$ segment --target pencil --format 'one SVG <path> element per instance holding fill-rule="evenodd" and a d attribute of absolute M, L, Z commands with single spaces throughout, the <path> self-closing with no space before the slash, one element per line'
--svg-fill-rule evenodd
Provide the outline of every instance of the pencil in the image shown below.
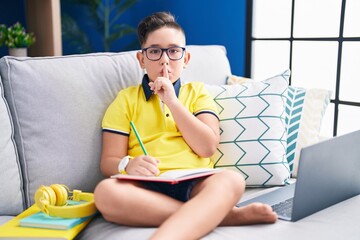
<path fill-rule="evenodd" d="M 131 128 L 132 128 L 139 143 L 141 147 L 144 154 L 144 155 L 148 155 L 144 145 L 140 137 L 139 133 L 138 133 L 136 128 L 133 122 L 131 120 L 130 122 Z"/>

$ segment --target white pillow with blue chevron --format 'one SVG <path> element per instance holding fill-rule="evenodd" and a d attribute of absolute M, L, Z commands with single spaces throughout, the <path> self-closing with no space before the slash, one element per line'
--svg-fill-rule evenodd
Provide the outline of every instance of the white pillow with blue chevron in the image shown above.
<path fill-rule="evenodd" d="M 217 168 L 226 168 L 238 171 L 244 176 L 248 187 L 259 187 L 284 185 L 290 179 L 290 171 L 286 156 L 287 139 L 286 118 L 285 105 L 290 71 L 288 70 L 283 73 L 262 81 L 250 81 L 236 85 L 206 85 L 209 92 L 218 106 L 221 132 L 219 145 L 216 153 L 212 156 L 212 160 Z"/>
<path fill-rule="evenodd" d="M 286 96 L 286 117 L 285 119 L 287 131 L 287 150 L 286 154 L 292 177 L 297 177 L 297 171 L 299 162 L 300 152 L 302 148 L 318 142 L 320 138 L 319 136 L 322 120 L 330 100 L 331 94 L 331 90 L 321 89 L 307 89 L 299 87 L 289 86 Z M 246 82 L 254 82 L 253 79 L 241 77 L 232 74 L 227 80 L 227 85 L 233 85 L 242 84 Z"/>
<path fill-rule="evenodd" d="M 297 177 L 297 172 L 300 154 L 301 149 L 312 144 L 319 142 L 319 137 L 322 120 L 331 97 L 331 91 L 324 89 L 306 89 L 297 87 L 289 86 L 287 94 L 286 109 L 286 119 L 285 119 L 287 127 L 287 158 L 292 176 L 293 177 Z"/>

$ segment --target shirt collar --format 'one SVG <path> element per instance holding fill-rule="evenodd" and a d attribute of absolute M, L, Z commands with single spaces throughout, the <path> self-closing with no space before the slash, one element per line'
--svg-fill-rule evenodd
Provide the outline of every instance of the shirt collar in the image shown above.
<path fill-rule="evenodd" d="M 146 101 L 148 101 L 153 93 L 148 83 L 149 83 L 149 79 L 147 74 L 145 74 L 142 81 L 142 88 L 143 88 L 146 99 Z M 177 97 L 179 97 L 179 95 L 181 84 L 180 78 L 173 83 L 173 84 L 175 91 Z"/>

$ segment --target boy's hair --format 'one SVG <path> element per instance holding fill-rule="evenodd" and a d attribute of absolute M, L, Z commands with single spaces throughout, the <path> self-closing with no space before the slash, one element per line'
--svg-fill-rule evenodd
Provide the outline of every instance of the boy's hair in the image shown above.
<path fill-rule="evenodd" d="M 155 31 L 156 30 L 165 26 L 167 27 L 176 29 L 182 32 L 185 39 L 185 33 L 183 29 L 176 21 L 174 17 L 171 13 L 165 12 L 157 12 L 143 19 L 139 24 L 137 29 L 138 37 L 140 44 L 141 48 L 146 41 L 149 34 L 150 33 Z"/>

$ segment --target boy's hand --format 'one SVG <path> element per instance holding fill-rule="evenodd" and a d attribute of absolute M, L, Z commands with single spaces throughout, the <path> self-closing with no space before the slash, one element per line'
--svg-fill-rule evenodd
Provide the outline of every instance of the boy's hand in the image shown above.
<path fill-rule="evenodd" d="M 161 77 L 157 77 L 154 82 L 150 82 L 149 85 L 151 90 L 160 97 L 161 101 L 165 103 L 166 104 L 175 99 L 177 99 L 173 85 L 170 79 L 169 78 L 169 74 L 167 64 L 164 64 L 163 67 L 162 71 L 162 75 Z"/>
<path fill-rule="evenodd" d="M 159 160 L 150 156 L 141 155 L 129 161 L 129 163 L 127 167 L 126 166 L 126 171 L 129 175 L 148 176 L 155 176 L 159 174 L 160 172 L 158 168 L 158 164 L 161 162 Z"/>

